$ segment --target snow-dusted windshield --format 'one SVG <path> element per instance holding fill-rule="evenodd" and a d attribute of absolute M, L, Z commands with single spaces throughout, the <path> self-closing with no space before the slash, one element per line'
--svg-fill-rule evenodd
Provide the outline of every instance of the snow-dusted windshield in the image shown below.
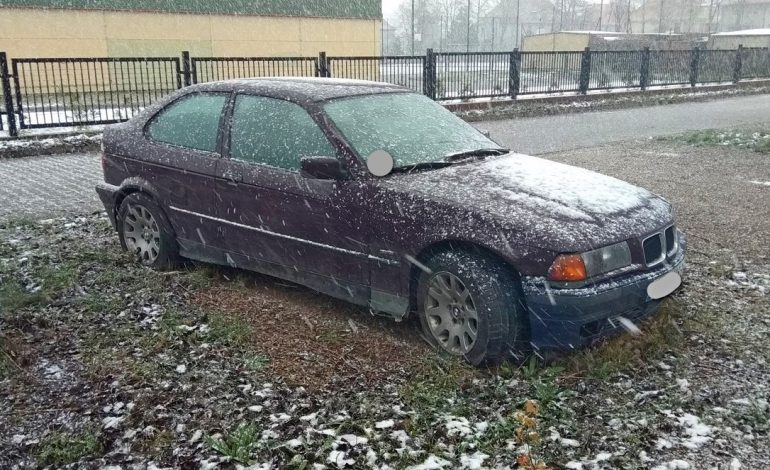
<path fill-rule="evenodd" d="M 325 111 L 361 157 L 365 158 L 376 150 L 385 150 L 393 156 L 396 166 L 406 166 L 440 160 L 449 155 L 481 149 L 498 149 L 500 146 L 441 106 L 425 96 L 407 93 L 358 96 L 335 100 L 325 105 Z"/>

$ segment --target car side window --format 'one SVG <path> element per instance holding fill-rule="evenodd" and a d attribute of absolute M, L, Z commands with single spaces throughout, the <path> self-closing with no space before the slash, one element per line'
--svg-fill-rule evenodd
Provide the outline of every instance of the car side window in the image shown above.
<path fill-rule="evenodd" d="M 336 151 L 307 111 L 297 104 L 282 100 L 252 95 L 239 95 L 236 100 L 232 118 L 230 151 L 232 159 L 261 164 L 292 171 L 299 171 L 301 158 L 311 156 L 336 156 Z"/>
<path fill-rule="evenodd" d="M 147 128 L 147 134 L 152 140 L 186 148 L 212 152 L 217 151 L 217 139 L 220 121 L 224 106 L 228 96 L 224 94 L 202 93 L 196 93 L 182 98 L 172 103 L 155 116 Z"/>

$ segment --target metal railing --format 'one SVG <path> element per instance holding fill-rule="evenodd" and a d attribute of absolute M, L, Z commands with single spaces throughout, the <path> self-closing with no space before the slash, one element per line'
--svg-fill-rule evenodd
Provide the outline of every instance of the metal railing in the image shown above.
<path fill-rule="evenodd" d="M 740 79 L 754 79 L 770 77 L 770 52 L 764 48 L 741 48 L 742 53 L 741 62 L 741 69 Z"/>
<path fill-rule="evenodd" d="M 428 55 L 435 59 L 435 86 L 436 94 L 435 99 L 458 99 L 509 96 L 510 53 L 500 52 L 472 52 L 470 53 L 439 53 Z"/>
<path fill-rule="evenodd" d="M 284 77 L 288 76 L 301 77 L 311 77 L 319 75 L 318 58 L 312 57 L 229 57 L 225 58 L 211 57 L 191 58 L 192 83 L 197 83 L 232 79 L 270 77 Z"/>
<path fill-rule="evenodd" d="M 591 52 L 589 90 L 624 88 L 637 88 L 641 86 L 643 56 L 650 51 L 605 51 Z"/>
<path fill-rule="evenodd" d="M 19 128 L 24 129 L 78 126 L 115 123 L 127 120 L 134 114 L 171 91 L 181 88 L 180 59 L 173 58 L 74 58 L 12 59 L 12 73 L 15 92 L 14 97 Z"/>
<path fill-rule="evenodd" d="M 703 50 L 699 52 L 698 62 L 697 81 L 700 83 L 715 83 L 737 81 L 735 76 L 736 70 L 736 64 L 740 62 L 738 58 L 741 54 L 730 50 Z"/>
<path fill-rule="evenodd" d="M 371 56 L 363 57 L 341 56 L 327 57 L 324 77 L 330 77 L 377 81 L 400 85 L 421 93 L 425 93 L 424 83 L 426 56 Z"/>
<path fill-rule="evenodd" d="M 691 65 L 693 52 L 685 50 L 661 51 L 650 51 L 649 72 L 649 79 L 648 83 L 653 86 L 666 85 L 682 85 L 690 83 Z"/>
<path fill-rule="evenodd" d="M 740 80 L 770 78 L 770 48 L 742 48 L 735 50 L 669 50 L 595 51 L 527 52 L 515 50 L 507 52 L 435 53 L 430 48 L 421 56 L 327 56 L 323 51 L 316 57 L 190 57 L 189 52 L 183 52 L 180 57 L 140 58 L 8 58 L 0 51 L 0 130 L 7 129 L 13 137 L 20 129 L 107 124 L 126 120 L 151 103 L 171 91 L 193 84 L 228 79 L 278 76 L 301 77 L 329 77 L 381 81 L 403 86 L 437 100 L 507 97 L 530 94 L 585 93 L 594 90 L 627 89 L 646 89 L 651 86 L 690 85 L 713 83 L 734 83 Z"/>
<path fill-rule="evenodd" d="M 514 90 L 512 95 L 521 94 L 530 94 L 576 92 L 580 90 L 582 69 L 584 58 L 584 52 L 521 52 L 521 65 L 519 75 L 520 86 L 518 91 Z"/>

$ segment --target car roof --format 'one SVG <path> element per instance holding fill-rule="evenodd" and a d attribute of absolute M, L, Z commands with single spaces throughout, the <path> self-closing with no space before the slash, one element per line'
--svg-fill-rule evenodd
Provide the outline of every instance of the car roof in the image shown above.
<path fill-rule="evenodd" d="M 191 91 L 221 91 L 251 93 L 274 97 L 290 99 L 294 101 L 316 102 L 351 96 L 400 92 L 410 92 L 407 88 L 387 83 L 361 80 L 305 77 L 270 77 L 266 78 L 256 78 L 240 79 L 212 82 L 196 85 L 190 88 Z"/>

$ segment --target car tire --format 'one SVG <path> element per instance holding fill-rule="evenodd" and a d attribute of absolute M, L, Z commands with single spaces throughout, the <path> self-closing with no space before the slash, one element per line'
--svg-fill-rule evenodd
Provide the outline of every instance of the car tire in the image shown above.
<path fill-rule="evenodd" d="M 139 262 L 146 266 L 158 269 L 169 269 L 177 266 L 180 260 L 178 246 L 174 232 L 163 210 L 150 196 L 140 192 L 128 194 L 122 202 L 117 214 L 117 228 L 121 244 L 124 249 L 134 254 Z"/>
<path fill-rule="evenodd" d="M 417 286 L 417 311 L 426 340 L 439 351 L 455 356 L 460 356 L 473 366 L 491 366 L 524 351 L 529 342 L 528 324 L 521 296 L 521 284 L 512 268 L 503 262 L 486 253 L 463 251 L 447 251 L 435 254 L 425 261 L 426 270 L 421 271 Z"/>

